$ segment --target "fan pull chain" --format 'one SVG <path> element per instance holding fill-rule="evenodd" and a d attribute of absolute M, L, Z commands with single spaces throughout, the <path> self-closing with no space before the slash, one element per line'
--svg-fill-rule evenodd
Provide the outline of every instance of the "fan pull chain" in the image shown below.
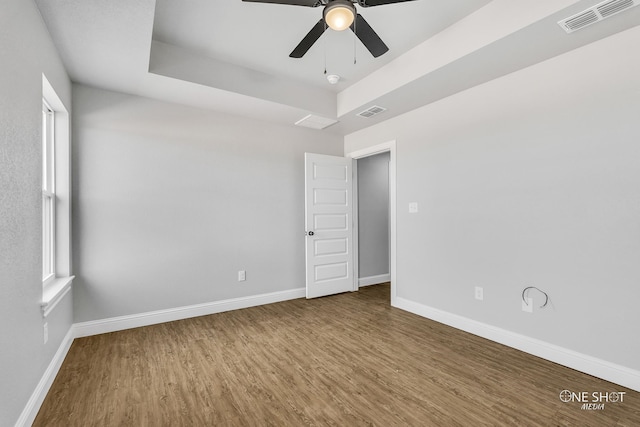
<path fill-rule="evenodd" d="M 353 30 L 354 36 L 353 41 L 354 39 L 354 66 L 357 62 L 357 38 L 356 29 L 357 31 L 356 25 L 357 19 L 354 19 L 353 26 Z"/>
<path fill-rule="evenodd" d="M 324 75 L 327 75 L 327 45 L 326 38 L 325 36 L 323 40 L 324 50 Z M 324 25 L 324 30 L 326 33 L 327 28 L 327 24 L 325 20 Z"/>

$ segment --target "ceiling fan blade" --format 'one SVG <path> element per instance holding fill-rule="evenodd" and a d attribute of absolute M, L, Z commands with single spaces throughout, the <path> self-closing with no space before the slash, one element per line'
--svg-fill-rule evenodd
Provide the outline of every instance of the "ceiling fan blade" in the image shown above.
<path fill-rule="evenodd" d="M 322 4 L 320 0 L 243 0 L 241 1 L 249 2 L 268 3 L 288 5 L 315 7 L 319 6 Z"/>
<path fill-rule="evenodd" d="M 413 0 L 358 0 L 359 7 L 360 6 L 366 8 L 366 7 L 370 7 L 383 5 L 397 3 L 409 1 L 415 1 Z"/>
<path fill-rule="evenodd" d="M 299 58 L 303 57 L 306 53 L 312 46 L 322 35 L 326 29 L 326 26 L 323 19 L 320 19 L 315 25 L 296 47 L 289 56 L 293 58 Z"/>
<path fill-rule="evenodd" d="M 361 15 L 357 14 L 356 20 L 350 27 L 368 50 L 376 58 L 387 52 L 389 49 L 386 45 L 373 29 Z"/>

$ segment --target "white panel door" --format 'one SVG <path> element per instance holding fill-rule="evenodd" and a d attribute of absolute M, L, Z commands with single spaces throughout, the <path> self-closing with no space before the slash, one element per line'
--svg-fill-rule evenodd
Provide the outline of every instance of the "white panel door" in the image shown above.
<path fill-rule="evenodd" d="M 318 154 L 305 153 L 305 189 L 306 263 L 306 298 L 312 298 L 350 291 L 354 291 L 354 273 L 352 184 L 352 159 Z"/>

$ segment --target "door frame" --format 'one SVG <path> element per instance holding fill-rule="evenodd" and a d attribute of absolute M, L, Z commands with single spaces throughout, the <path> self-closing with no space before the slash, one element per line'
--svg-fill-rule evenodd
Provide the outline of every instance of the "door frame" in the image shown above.
<path fill-rule="evenodd" d="M 348 152 L 345 151 L 345 156 L 355 160 L 387 152 L 390 152 L 389 173 L 389 197 L 390 257 L 391 297 L 391 305 L 394 306 L 397 298 L 396 267 L 396 200 L 396 139 L 373 146 Z M 353 221 L 354 280 L 354 286 L 353 291 L 357 291 L 359 287 L 358 282 L 359 270 L 358 259 L 358 249 L 359 241 L 357 189 L 358 184 L 357 179 L 357 162 L 354 162 L 353 173 L 353 183 L 354 187 L 353 196 L 353 204 L 354 208 Z"/>

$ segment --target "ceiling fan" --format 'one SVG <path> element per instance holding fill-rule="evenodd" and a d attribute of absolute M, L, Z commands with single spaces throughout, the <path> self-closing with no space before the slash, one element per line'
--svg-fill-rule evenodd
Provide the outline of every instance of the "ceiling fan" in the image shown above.
<path fill-rule="evenodd" d="M 302 58 L 328 27 L 340 31 L 350 28 L 374 57 L 378 57 L 385 53 L 389 50 L 387 46 L 362 16 L 356 12 L 355 3 L 364 8 L 414 0 L 242 0 L 248 2 L 268 3 L 312 7 L 324 6 L 323 16 L 308 33 L 290 54 L 292 58 Z"/>

